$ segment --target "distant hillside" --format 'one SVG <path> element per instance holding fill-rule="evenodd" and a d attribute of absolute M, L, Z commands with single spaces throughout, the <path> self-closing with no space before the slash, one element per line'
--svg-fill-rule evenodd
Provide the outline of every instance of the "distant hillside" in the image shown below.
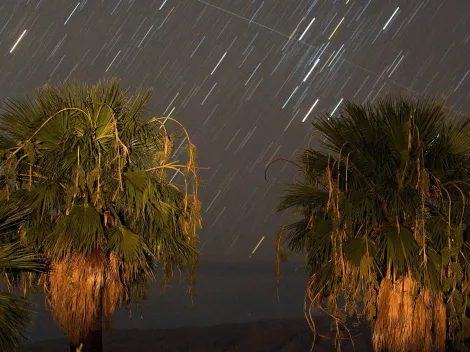
<path fill-rule="evenodd" d="M 312 336 L 304 319 L 294 319 L 292 320 L 277 320 L 240 324 L 232 324 L 195 328 L 182 328 L 162 330 L 113 330 L 105 334 L 104 341 L 104 351 L 115 352 L 133 351 L 146 352 L 162 351 L 169 352 L 208 352 L 212 351 L 237 352 L 285 352 L 310 351 Z M 31 352 L 68 351 L 68 345 L 65 340 L 50 340 L 36 343 L 28 347 Z M 370 336 L 366 329 L 365 333 L 355 332 L 355 342 L 356 352 L 371 351 L 369 340 Z M 317 339 L 314 351 L 319 352 L 335 351 L 331 341 Z M 329 320 L 324 317 L 318 317 L 316 321 L 317 329 L 324 332 L 328 330 Z M 346 348 L 342 351 L 353 351 L 350 343 L 345 341 Z"/>

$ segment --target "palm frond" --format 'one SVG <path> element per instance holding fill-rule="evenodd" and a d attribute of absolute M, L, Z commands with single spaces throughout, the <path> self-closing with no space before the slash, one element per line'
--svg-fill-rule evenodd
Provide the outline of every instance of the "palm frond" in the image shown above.
<path fill-rule="evenodd" d="M 454 339 L 457 345 L 470 337 L 470 332 L 465 327 L 464 301 L 470 298 L 469 282 L 470 234 L 468 227 L 470 216 L 468 201 L 470 194 L 470 120 L 466 117 L 454 114 L 439 100 L 386 96 L 372 103 L 361 104 L 347 100 L 339 117 L 334 118 L 326 114 L 313 121 L 313 128 L 321 133 L 320 147 L 316 149 L 306 148 L 299 158 L 299 173 L 303 178 L 287 185 L 277 211 L 290 212 L 292 222 L 283 226 L 286 236 L 281 236 L 291 250 L 305 252 L 308 272 L 311 277 L 307 298 L 311 307 L 319 307 L 343 323 L 348 315 L 366 316 L 377 328 L 374 333 L 374 345 L 379 349 L 423 351 L 433 344 L 443 347 L 443 335 Z M 434 340 L 427 338 L 426 329 L 430 328 L 428 317 L 435 313 L 440 324 Z M 452 322 L 449 331 L 442 332 L 442 319 Z M 448 316 L 443 315 L 442 302 L 454 302 L 447 306 Z M 337 343 L 341 343 L 341 331 L 337 330 Z M 413 321 L 409 325 L 403 317 Z"/>
<path fill-rule="evenodd" d="M 6 273 L 31 272 L 43 272 L 45 269 L 45 264 L 42 257 L 30 249 L 26 248 L 17 242 L 12 243 L 0 244 L 0 272 L 5 274 Z"/>
<path fill-rule="evenodd" d="M 176 120 L 170 117 L 164 126 L 161 118 L 148 118 L 146 107 L 151 94 L 150 90 L 139 91 L 132 95 L 122 89 L 118 80 L 103 80 L 92 86 L 74 80 L 58 86 L 45 86 L 37 90 L 34 99 L 10 100 L 0 118 L 1 136 L 0 147 L 0 235 L 6 240 L 16 240 L 38 252 L 43 253 L 56 271 L 44 274 L 45 291 L 51 312 L 70 338 L 76 341 L 83 338 L 99 302 L 94 294 L 101 291 L 104 298 L 104 313 L 110 321 L 116 305 L 143 297 L 142 290 L 153 276 L 153 269 L 160 262 L 164 278 L 169 279 L 177 270 L 186 271 L 191 277 L 201 254 L 197 251 L 198 231 L 201 225 L 196 156 L 196 150 L 185 128 Z M 183 160 L 174 160 L 173 143 L 182 136 L 187 154 L 179 157 Z M 169 172 L 180 174 L 184 180 L 183 186 L 170 183 Z M 71 297 L 78 284 L 88 286 L 81 294 Z M 170 134 L 166 125 L 171 122 L 178 126 L 178 131 Z M 80 268 L 89 258 L 91 265 Z M 6 210 L 2 212 L 2 204 L 8 204 Z M 82 322 L 81 328 L 73 324 Z M 67 304 L 75 306 L 67 310 Z"/>
<path fill-rule="evenodd" d="M 102 221 L 99 213 L 90 204 L 84 204 L 80 205 L 74 205 L 68 214 L 62 217 L 54 228 L 54 232 L 47 241 L 51 241 L 51 255 L 55 258 L 59 258 L 66 257 L 75 252 L 89 254 L 96 250 L 100 247 L 104 233 L 104 229 L 102 225 Z"/>
<path fill-rule="evenodd" d="M 33 314 L 28 306 L 28 302 L 24 299 L 9 293 L 0 292 L 0 352 L 10 352 L 16 350 L 22 340 L 26 338 L 25 333 L 28 326 L 32 321 Z"/>

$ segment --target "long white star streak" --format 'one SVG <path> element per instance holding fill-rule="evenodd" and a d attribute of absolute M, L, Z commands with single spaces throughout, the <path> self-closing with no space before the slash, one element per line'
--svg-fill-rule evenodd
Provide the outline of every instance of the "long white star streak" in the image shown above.
<path fill-rule="evenodd" d="M 285 44 L 281 50 L 281 52 L 282 50 L 283 52 L 286 47 L 290 42 L 293 37 L 297 31 L 301 23 L 304 21 L 305 17 L 303 17 L 297 25 L 296 27 L 288 38 L 288 39 Z"/>
<path fill-rule="evenodd" d="M 284 132 L 287 130 L 290 125 L 297 115 L 299 112 L 300 110 L 301 109 L 297 110 L 295 114 L 294 114 L 292 118 L 287 125 L 284 130 Z"/>
<path fill-rule="evenodd" d="M 319 99 L 317 99 L 310 109 L 305 116 L 302 121 L 303 122 L 305 122 L 308 117 L 315 107 L 319 101 Z"/>
<path fill-rule="evenodd" d="M 205 102 L 216 86 L 217 84 L 217 82 L 216 82 L 211 89 L 202 102 L 201 105 L 202 106 Z"/>
<path fill-rule="evenodd" d="M 78 2 L 78 3 L 73 10 L 69 16 L 64 23 L 65 26 L 69 20 L 76 10 L 80 4 L 80 2 Z"/>
<path fill-rule="evenodd" d="M 397 8 L 389 19 L 384 26 L 382 30 L 385 30 L 392 20 L 399 10 L 399 7 L 397 7 Z"/>
<path fill-rule="evenodd" d="M 265 238 L 265 236 L 263 236 L 253 250 L 250 256 L 248 257 L 251 258 L 255 252 L 258 248 Z"/>
<path fill-rule="evenodd" d="M 177 93 L 173 99 L 169 104 L 166 109 L 163 113 L 163 115 L 165 115 L 172 105 L 178 96 L 179 94 L 179 92 L 177 92 Z"/>
<path fill-rule="evenodd" d="M 250 22 L 251 19 L 224 8 L 210 3 L 204 0 L 196 0 L 196 1 L 205 5 L 216 9 L 220 11 L 228 14 L 234 17 Z M 274 28 L 265 25 L 259 22 L 251 21 L 258 26 L 280 35 L 288 39 L 286 43 L 290 43 L 290 36 Z M 343 62 L 360 69 L 372 75 L 379 77 L 380 75 L 366 68 L 348 60 L 344 58 L 342 60 Z M 337 30 L 342 22 L 343 22 L 345 18 L 344 16 L 330 36 L 330 40 L 334 34 Z M 406 90 L 409 90 L 409 87 L 402 85 L 395 81 L 394 85 Z M 301 42 L 302 44 L 312 48 L 318 47 L 315 45 L 311 45 L 305 42 Z M 276 71 L 274 69 L 271 75 Z M 367 7 L 371 1 L 369 0 Z M 325 31 L 328 27 L 328 24 L 325 29 Z M 284 55 L 283 57 L 280 62 L 284 59 Z"/>
<path fill-rule="evenodd" d="M 297 91 L 299 88 L 299 86 L 296 86 L 295 88 L 284 104 L 282 107 L 283 110 L 287 105 L 291 99 Z"/>
<path fill-rule="evenodd" d="M 307 82 L 306 81 L 314 69 L 318 64 L 320 60 L 321 59 L 317 58 L 314 64 L 307 74 L 303 80 L 303 82 Z"/>
<path fill-rule="evenodd" d="M 169 114 L 168 114 L 160 127 L 161 130 L 168 119 L 169 118 L 170 118 L 176 107 L 173 107 Z"/>
<path fill-rule="evenodd" d="M 315 20 L 315 16 L 308 25 L 302 34 L 299 38 L 299 41 L 301 41 L 309 29 L 310 27 L 313 23 Z"/>
<path fill-rule="evenodd" d="M 333 36 L 341 24 L 344 20 L 345 18 L 343 17 L 333 31 L 329 37 L 328 40 L 330 40 Z"/>
<path fill-rule="evenodd" d="M 259 63 L 248 79 L 245 84 L 245 86 L 248 84 L 251 79 L 258 69 L 260 67 L 261 63 Z"/>
<path fill-rule="evenodd" d="M 204 36 L 199 43 L 195 49 L 192 53 L 190 57 L 191 58 L 192 58 L 204 40 L 205 38 L 205 36 Z"/>
<path fill-rule="evenodd" d="M 172 13 L 174 9 L 174 8 L 173 6 L 163 21 L 157 29 L 157 30 L 161 28 L 165 23 L 168 18 Z"/>
<path fill-rule="evenodd" d="M 264 1 L 263 1 L 255 13 L 250 20 L 250 23 L 252 23 L 254 19 L 264 4 Z"/>
<path fill-rule="evenodd" d="M 106 72 L 108 71 L 115 61 L 117 57 L 118 57 L 121 52 L 121 50 L 118 51 L 118 52 L 107 68 L 105 71 Z"/>
<path fill-rule="evenodd" d="M 343 99 L 342 97 L 336 106 L 331 113 L 330 116 L 333 116 L 343 101 Z"/>
<path fill-rule="evenodd" d="M 11 54 L 24 36 L 26 34 L 27 30 L 25 29 L 18 39 L 13 46 L 10 51 Z"/>
<path fill-rule="evenodd" d="M 388 77 L 390 78 L 392 74 L 393 74 L 396 69 L 400 64 L 404 58 L 405 56 L 406 55 L 402 55 L 400 59 L 396 65 L 395 66 L 390 73 Z"/>
<path fill-rule="evenodd" d="M 225 52 L 217 64 L 214 68 L 210 75 L 213 75 L 216 70 L 220 64 L 227 54 L 227 52 Z"/>
<path fill-rule="evenodd" d="M 153 24 L 146 33 L 140 42 L 139 41 L 138 48 L 139 48 L 152 29 L 154 26 Z"/>
<path fill-rule="evenodd" d="M 219 195 L 220 195 L 221 191 L 222 190 L 219 190 L 211 202 L 207 208 L 206 207 L 205 213 L 207 213 Z"/>
<path fill-rule="evenodd" d="M 163 6 L 166 4 L 167 0 L 164 0 L 159 9 L 159 11 L 162 10 Z"/>
<path fill-rule="evenodd" d="M 470 70 L 467 70 L 466 74 L 464 76 L 454 90 L 455 93 L 458 90 L 462 83 L 468 75 L 470 72 Z"/>

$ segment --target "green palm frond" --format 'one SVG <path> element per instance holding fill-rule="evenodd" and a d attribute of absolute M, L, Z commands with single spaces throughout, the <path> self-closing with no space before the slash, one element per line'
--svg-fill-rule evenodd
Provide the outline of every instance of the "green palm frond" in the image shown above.
<path fill-rule="evenodd" d="M 28 302 L 24 299 L 9 293 L 0 292 L 0 352 L 8 352 L 15 351 L 22 340 L 26 338 L 25 333 L 28 326 L 32 321 L 33 315 L 31 311 L 28 307 Z"/>
<path fill-rule="evenodd" d="M 278 211 L 283 211 L 293 207 L 302 207 L 315 206 L 319 205 L 320 207 L 325 206 L 328 200 L 328 191 L 323 189 L 306 185 L 299 185 L 295 184 L 287 187 L 287 189 L 278 208 Z"/>
<path fill-rule="evenodd" d="M 291 223 L 284 226 L 280 236 L 291 250 L 306 252 L 306 266 L 311 278 L 307 297 L 315 307 L 321 307 L 342 321 L 347 314 L 362 314 L 372 320 L 384 310 L 378 306 L 378 293 L 390 286 L 400 285 L 408 287 L 413 301 L 419 297 L 432 297 L 437 303 L 455 296 L 470 299 L 469 281 L 470 233 L 467 226 L 470 222 L 468 202 L 470 195 L 470 125 L 468 117 L 456 115 L 446 108 L 443 101 L 387 96 L 372 104 L 360 104 L 348 101 L 338 117 L 320 116 L 313 123 L 313 127 L 322 134 L 318 149 L 305 148 L 298 162 L 301 179 L 287 186 L 277 210 L 291 213 Z M 462 325 L 463 298 L 448 306 L 449 318 Z M 451 336 L 459 343 L 469 337 L 470 333 L 459 324 Z M 420 348 L 417 341 L 411 348 L 415 350 Z"/>
<path fill-rule="evenodd" d="M 151 252 L 143 238 L 121 225 L 107 229 L 106 236 L 108 244 L 108 250 L 116 256 L 121 264 L 121 269 L 126 277 L 125 281 L 132 283 L 143 271 L 149 275 L 151 275 L 152 268 L 151 265 L 152 260 L 154 259 Z"/>
<path fill-rule="evenodd" d="M 40 255 L 36 254 L 30 249 L 26 248 L 15 241 L 14 243 L 0 244 L 0 273 L 6 274 L 10 273 L 27 272 L 43 272 L 45 269 L 45 265 Z"/>
<path fill-rule="evenodd" d="M 398 276 L 402 276 L 409 272 L 412 272 L 419 267 L 419 245 L 410 231 L 402 226 L 399 231 L 395 225 L 385 225 L 380 232 L 378 247 L 378 254 L 382 263 L 384 263 L 394 271 Z"/>
<path fill-rule="evenodd" d="M 28 325 L 32 322 L 33 312 L 29 309 L 27 300 L 16 296 L 10 293 L 0 292 L 0 351 L 14 351 L 25 336 L 24 334 Z M 17 282 L 21 275 L 27 273 L 40 273 L 45 271 L 46 267 L 42 257 L 31 250 L 21 245 L 17 242 L 0 244 L 0 275 L 7 281 L 7 285 Z M 5 235 L 8 231 L 17 226 L 20 219 L 28 213 L 27 211 L 19 211 L 17 206 L 8 207 L 12 205 L 12 203 L 0 205 L 0 234 Z M 3 236 L 2 240 L 10 240 Z"/>
<path fill-rule="evenodd" d="M 21 206 L 21 203 L 13 201 L 7 203 L 5 202 L 0 205 L 0 238 L 7 232 L 12 229 L 16 229 L 24 218 L 30 213 L 30 209 L 26 207 Z"/>
<path fill-rule="evenodd" d="M 74 80 L 55 87 L 47 86 L 38 89 L 34 99 L 9 100 L 0 118 L 0 204 L 7 204 L 12 209 L 0 232 L 6 238 L 18 240 L 45 255 L 51 263 L 54 274 L 48 273 L 46 279 L 46 293 L 54 292 L 57 297 L 49 297 L 52 309 L 64 310 L 59 296 L 74 292 L 77 281 L 86 282 L 88 274 L 95 276 L 93 286 L 86 286 L 90 290 L 104 289 L 107 296 L 106 314 L 111 317 L 116 305 L 142 295 L 133 296 L 133 284 L 142 287 L 153 275 L 153 268 L 160 262 L 164 277 L 168 280 L 177 270 L 186 271 L 191 277 L 201 254 L 197 251 L 198 231 L 201 225 L 196 156 L 196 149 L 183 126 L 170 117 L 167 123 L 172 122 L 181 127 L 181 131 L 170 135 L 160 118 L 149 118 L 145 109 L 151 94 L 150 90 L 137 92 L 131 96 L 121 88 L 118 80 L 104 80 L 92 86 Z M 83 334 L 83 328 L 72 326 L 75 321 L 67 311 L 52 312 L 71 339 Z M 88 301 L 87 296 L 98 297 L 97 293 L 83 292 L 77 296 L 76 306 L 93 313 L 99 301 Z M 182 156 L 182 160 L 173 160 L 173 143 L 181 137 L 187 144 L 187 154 Z M 184 179 L 184 185 L 170 184 L 168 172 L 178 172 Z M 59 280 L 70 280 L 61 286 Z M 88 321 L 94 317 L 89 315 L 83 318 Z"/>
<path fill-rule="evenodd" d="M 28 136 L 34 132 L 34 126 L 32 125 L 42 111 L 39 111 L 31 100 L 27 99 L 11 99 L 6 101 L 6 111 L 2 114 L 2 118 L 0 122 L 0 129 L 3 133 L 17 141 L 20 140 L 25 140 Z"/>
<path fill-rule="evenodd" d="M 70 213 L 64 216 L 58 221 L 50 238 L 52 251 L 51 256 L 60 258 L 69 256 L 73 252 L 83 253 L 88 256 L 100 245 L 104 232 L 100 215 L 90 204 L 86 204 L 75 205 L 71 208 Z"/>
<path fill-rule="evenodd" d="M 377 247 L 374 241 L 370 239 L 367 235 L 360 236 L 354 237 L 348 240 L 344 248 L 346 257 L 354 266 L 359 267 L 361 266 L 361 262 L 364 257 L 368 255 L 376 260 L 377 252 Z"/>

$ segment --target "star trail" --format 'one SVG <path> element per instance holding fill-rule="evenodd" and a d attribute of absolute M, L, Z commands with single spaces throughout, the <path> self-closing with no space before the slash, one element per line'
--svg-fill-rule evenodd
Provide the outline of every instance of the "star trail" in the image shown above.
<path fill-rule="evenodd" d="M 446 97 L 449 106 L 466 113 L 470 112 L 470 5 L 467 0 L 442 1 L 438 0 L 328 0 L 269 1 L 253 0 L 86 0 L 81 1 L 45 0 L 6 0 L 0 6 L 0 59 L 1 98 L 32 93 L 37 86 L 75 79 L 93 82 L 104 77 L 120 77 L 123 86 L 134 89 L 153 87 L 155 92 L 148 110 L 152 116 L 176 117 L 187 127 L 197 147 L 202 180 L 206 183 L 202 191 L 204 224 L 200 246 L 204 258 L 231 261 L 274 260 L 274 237 L 283 219 L 274 212 L 284 183 L 293 179 L 293 168 L 283 162 L 275 163 L 264 178 L 265 167 L 278 158 L 292 159 L 309 141 L 310 123 L 320 113 L 327 112 L 336 117 L 345 100 L 373 101 L 384 93 L 407 93 L 413 95 Z M 175 147 L 175 158 L 183 154 L 179 143 Z M 176 173 L 171 180 L 179 183 Z"/>

